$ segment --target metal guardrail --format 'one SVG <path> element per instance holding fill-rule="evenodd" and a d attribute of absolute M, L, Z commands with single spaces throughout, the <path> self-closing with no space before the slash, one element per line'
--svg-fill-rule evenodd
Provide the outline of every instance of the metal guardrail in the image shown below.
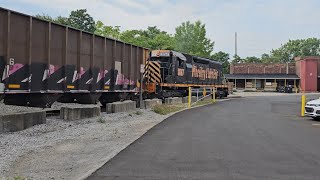
<path fill-rule="evenodd" d="M 215 98 L 215 94 L 216 90 L 214 89 L 210 89 L 210 93 L 207 95 L 206 93 L 208 92 L 206 92 L 208 88 L 204 88 L 203 91 L 199 91 L 199 88 L 196 89 L 197 101 L 196 100 L 193 104 L 191 101 L 192 97 L 192 94 L 193 92 L 195 90 L 190 87 L 189 88 L 188 101 L 188 108 L 191 108 L 191 106 L 206 98 L 211 96 L 214 104 L 215 100 L 216 102 Z M 203 92 L 201 93 L 203 94 L 200 99 L 199 98 L 199 92 Z"/>

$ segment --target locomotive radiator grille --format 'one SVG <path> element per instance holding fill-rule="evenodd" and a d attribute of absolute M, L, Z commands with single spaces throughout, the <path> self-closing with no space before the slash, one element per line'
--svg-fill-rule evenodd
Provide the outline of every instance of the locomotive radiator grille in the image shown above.
<path fill-rule="evenodd" d="M 145 70 L 143 76 L 146 81 L 147 79 L 147 82 L 157 83 L 161 83 L 161 76 L 160 63 L 151 61 L 147 61 L 146 63 Z"/>

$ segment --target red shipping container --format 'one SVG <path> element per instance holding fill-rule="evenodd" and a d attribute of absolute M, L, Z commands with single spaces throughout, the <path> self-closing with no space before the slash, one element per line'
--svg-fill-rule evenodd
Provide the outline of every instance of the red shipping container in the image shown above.
<path fill-rule="evenodd" d="M 317 90 L 317 81 L 318 75 L 317 77 L 318 72 L 317 68 L 318 64 L 318 60 L 319 58 L 308 57 L 300 61 L 300 72 L 301 84 L 301 88 L 302 92 L 316 92 Z"/>

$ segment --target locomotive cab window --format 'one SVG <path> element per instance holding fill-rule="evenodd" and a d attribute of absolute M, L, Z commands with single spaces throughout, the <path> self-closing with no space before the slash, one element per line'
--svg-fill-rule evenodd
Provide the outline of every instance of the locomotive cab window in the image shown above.
<path fill-rule="evenodd" d="M 188 69 L 192 69 L 192 64 L 188 63 L 187 62 L 186 66 Z"/>
<path fill-rule="evenodd" d="M 153 57 L 152 56 L 151 61 L 155 61 L 166 62 L 168 63 L 170 59 L 169 57 Z"/>
<path fill-rule="evenodd" d="M 181 58 L 177 58 L 178 63 L 178 67 L 183 68 L 185 63 L 185 61 L 180 59 Z"/>

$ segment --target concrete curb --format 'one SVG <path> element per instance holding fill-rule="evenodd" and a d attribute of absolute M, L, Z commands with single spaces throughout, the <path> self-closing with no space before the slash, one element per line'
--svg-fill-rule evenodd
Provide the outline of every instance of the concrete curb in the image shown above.
<path fill-rule="evenodd" d="M 14 113 L 2 115 L 0 115 L 0 134 L 2 133 L 11 132 L 15 132 L 19 131 L 24 130 L 33 126 L 40 124 L 45 124 L 46 122 L 46 112 L 44 111 L 35 111 L 33 112 L 26 112 Z"/>
<path fill-rule="evenodd" d="M 79 120 L 87 118 L 91 118 L 100 116 L 101 112 L 101 108 L 99 107 L 62 107 L 60 111 L 60 118 L 64 120 L 70 121 Z"/>
<path fill-rule="evenodd" d="M 136 103 L 137 102 L 128 100 L 126 101 L 120 102 L 116 102 L 107 104 L 106 110 L 107 114 L 113 113 L 126 112 L 136 110 Z"/>

